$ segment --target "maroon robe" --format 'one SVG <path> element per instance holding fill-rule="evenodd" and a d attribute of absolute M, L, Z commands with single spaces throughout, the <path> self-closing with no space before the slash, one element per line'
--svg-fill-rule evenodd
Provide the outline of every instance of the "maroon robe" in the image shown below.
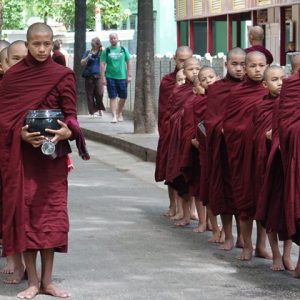
<path fill-rule="evenodd" d="M 0 94 L 0 168 L 2 173 L 3 189 L 3 252 L 5 256 L 22 252 L 29 249 L 44 249 L 53 248 L 57 251 L 66 251 L 68 243 L 67 239 L 69 226 L 67 208 L 67 154 L 71 151 L 67 141 L 57 143 L 58 157 L 54 159 L 42 154 L 40 148 L 35 148 L 21 140 L 21 129 L 24 125 L 25 117 L 30 109 L 62 109 L 64 116 L 64 121 L 72 131 L 72 138 L 76 139 L 77 145 L 82 147 L 83 152 L 80 153 L 83 159 L 89 159 L 79 125 L 76 119 L 76 108 L 75 79 L 73 71 L 57 64 L 50 57 L 44 62 L 38 62 L 29 53 L 26 58 L 9 69 L 3 79 Z"/>
<path fill-rule="evenodd" d="M 176 68 L 173 72 L 164 76 L 161 82 L 159 91 L 158 108 L 158 124 L 159 138 L 157 150 L 156 160 L 155 181 L 162 181 L 165 179 L 166 167 L 167 155 L 168 143 L 165 141 L 167 129 L 167 125 L 166 123 L 169 116 L 168 109 L 170 107 L 169 100 L 173 90 L 176 85 L 176 75 L 178 70 Z"/>
<path fill-rule="evenodd" d="M 280 145 L 282 155 L 283 167 L 285 177 L 284 190 L 284 207 L 286 222 L 287 236 L 292 238 L 292 240 L 300 246 L 300 228 L 299 224 L 300 214 L 300 186 L 299 182 L 300 174 L 300 117 L 299 113 L 300 107 L 300 73 L 298 72 L 284 81 L 280 97 L 279 110 L 279 126 L 278 126 Z"/>
<path fill-rule="evenodd" d="M 203 103 L 204 95 L 197 95 L 195 94 L 190 96 L 190 97 L 184 106 L 183 126 L 182 143 L 181 160 L 180 167 L 185 179 L 188 184 L 189 188 L 188 192 L 190 196 L 199 196 L 200 188 L 200 171 L 199 150 L 194 147 L 191 143 L 192 139 L 197 138 L 197 122 L 195 118 L 195 113 L 194 109 L 196 104 L 199 102 Z"/>
<path fill-rule="evenodd" d="M 267 62 L 267 64 L 271 65 L 273 61 L 273 57 L 271 52 L 263 46 L 259 45 L 255 45 L 255 46 L 250 47 L 246 49 L 245 50 L 246 53 L 249 53 L 254 51 L 258 51 L 262 53 L 266 56 Z"/>
<path fill-rule="evenodd" d="M 266 229 L 268 233 L 273 231 L 277 232 L 282 240 L 288 239 L 286 231 L 283 199 L 284 183 L 284 178 L 282 161 L 280 148 L 279 145 L 278 124 L 279 104 L 279 97 L 274 100 L 272 116 L 272 137 L 271 148 L 266 167 L 266 169 L 261 192 L 259 196 L 256 210 L 255 219 L 261 222 L 261 223 Z"/>
<path fill-rule="evenodd" d="M 55 62 L 61 65 L 66 66 L 66 62 L 65 57 L 59 50 L 55 50 L 54 52 L 53 50 L 52 58 Z"/>
<path fill-rule="evenodd" d="M 187 80 L 185 84 L 176 87 L 173 91 L 170 101 L 171 106 L 170 111 L 170 120 L 168 121 L 169 127 L 168 134 L 166 138 L 167 145 L 169 145 L 167 155 L 167 159 L 166 178 L 167 182 L 172 183 L 174 182 L 176 178 L 183 175 L 181 170 L 182 150 L 183 140 L 182 142 L 183 126 L 184 106 L 190 97 L 193 97 L 193 83 Z"/>
<path fill-rule="evenodd" d="M 255 213 L 255 202 L 253 190 L 253 178 L 251 173 L 251 161 L 253 142 L 252 144 L 253 128 L 252 124 L 253 118 L 253 112 L 256 105 L 261 102 L 263 97 L 267 94 L 267 91 L 260 82 L 253 81 L 247 77 L 245 81 L 233 88 L 232 92 L 229 96 L 229 100 L 227 104 L 226 114 L 223 125 L 224 133 L 228 155 L 228 159 L 231 176 L 234 204 L 240 217 L 244 219 L 253 218 Z"/>
<path fill-rule="evenodd" d="M 242 82 L 228 75 L 223 79 L 218 81 L 209 87 L 207 97 L 207 109 L 205 115 L 205 121 L 207 136 L 207 169 L 209 170 L 208 179 L 209 184 L 208 189 L 208 195 L 210 208 L 215 215 L 224 214 L 234 214 L 235 210 L 232 196 L 232 192 L 226 145 L 222 131 L 228 97 L 232 88 Z"/>

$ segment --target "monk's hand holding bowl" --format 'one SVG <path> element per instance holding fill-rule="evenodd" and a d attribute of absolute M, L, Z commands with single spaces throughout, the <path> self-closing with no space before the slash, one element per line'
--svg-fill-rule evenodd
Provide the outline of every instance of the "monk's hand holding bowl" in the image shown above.
<path fill-rule="evenodd" d="M 266 132 L 266 138 L 270 140 L 272 140 L 272 129 Z"/>
<path fill-rule="evenodd" d="M 60 141 L 69 139 L 72 135 L 72 132 L 65 123 L 59 120 L 57 120 L 58 124 L 61 125 L 61 128 L 57 130 L 47 129 L 45 129 L 45 131 L 50 133 L 55 136 L 51 139 L 52 144 L 53 143 L 56 144 Z"/>
<path fill-rule="evenodd" d="M 45 139 L 46 138 L 39 133 L 41 132 L 29 132 L 28 129 L 29 126 L 27 125 L 23 127 L 22 126 L 21 135 L 22 140 L 30 144 L 35 148 L 36 148 L 40 147 Z"/>

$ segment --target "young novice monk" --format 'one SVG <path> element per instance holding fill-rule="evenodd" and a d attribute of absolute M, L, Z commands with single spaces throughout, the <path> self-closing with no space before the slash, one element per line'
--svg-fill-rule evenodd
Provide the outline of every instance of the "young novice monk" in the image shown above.
<path fill-rule="evenodd" d="M 291 238 L 293 242 L 300 246 L 300 232 L 299 227 L 300 211 L 299 198 L 300 200 L 299 186 L 300 170 L 298 161 L 300 154 L 300 141 L 299 137 L 300 129 L 299 113 L 300 93 L 300 73 L 299 70 L 288 78 L 284 80 L 280 97 L 278 117 L 278 129 L 282 162 L 283 163 L 284 179 L 283 208 L 286 233 L 287 237 Z M 294 277 L 300 278 L 300 251 L 294 274 Z"/>
<path fill-rule="evenodd" d="M 70 294 L 57 288 L 52 281 L 52 271 L 55 251 L 66 252 L 68 244 L 68 233 L 69 227 L 67 205 L 67 154 L 71 151 L 67 139 L 76 139 L 82 159 L 90 159 L 86 150 L 83 136 L 76 118 L 76 106 L 75 79 L 73 71 L 54 62 L 51 57 L 53 33 L 50 27 L 43 23 L 35 23 L 28 28 L 26 45 L 28 49 L 28 56 L 6 72 L 3 79 L 0 94 L 0 127 L 5 134 L 0 134 L 0 166 L 2 174 L 3 186 L 3 252 L 4 256 L 14 255 L 23 252 L 28 278 L 28 288 L 18 294 L 20 299 L 32 299 L 39 293 L 48 294 L 56 297 L 67 298 Z M 28 132 L 28 126 L 24 126 L 25 118 L 29 111 L 39 109 L 62 109 L 64 116 L 64 122 L 57 121 L 62 127 L 58 130 L 46 130 L 54 136 L 51 140 L 59 150 L 55 159 L 43 154 L 40 148 L 45 138 L 38 132 Z M 41 279 L 37 276 L 36 261 L 38 251 L 41 256 Z"/>
<path fill-rule="evenodd" d="M 234 204 L 240 219 L 241 232 L 244 242 L 243 252 L 237 258 L 241 260 L 251 260 L 253 251 L 252 238 L 252 229 L 256 206 L 256 200 L 253 194 L 254 186 L 251 170 L 252 143 L 253 129 L 252 125 L 253 117 L 253 111 L 256 105 L 262 101 L 262 97 L 267 95 L 268 91 L 262 84 L 263 74 L 267 66 L 266 57 L 260 52 L 255 51 L 247 54 L 245 62 L 245 68 L 247 76 L 245 81 L 234 88 L 230 94 L 227 105 L 226 114 L 223 126 L 228 156 L 229 168 L 231 175 Z M 270 257 L 265 248 L 266 232 L 258 225 L 258 234 L 255 255 L 261 257 Z"/>
<path fill-rule="evenodd" d="M 170 184 L 178 193 L 183 199 L 183 218 L 174 224 L 178 226 L 185 226 L 190 224 L 190 206 L 191 198 L 188 193 L 189 188 L 181 170 L 181 161 L 185 153 L 182 153 L 182 131 L 185 102 L 193 95 L 192 87 L 193 89 L 193 80 L 197 76 L 200 69 L 200 62 L 195 58 L 189 58 L 184 63 L 184 73 L 186 77 L 186 84 L 176 87 L 171 98 L 171 105 L 170 109 L 171 117 L 169 123 L 170 132 L 169 133 L 169 141 L 168 156 L 166 174 L 166 179 Z"/>
<path fill-rule="evenodd" d="M 26 46 L 25 41 L 20 40 L 16 40 L 18 41 L 15 41 L 8 47 L 7 52 L 7 65 L 10 67 L 14 65 L 21 60 L 27 56 L 28 52 L 28 50 Z"/>
<path fill-rule="evenodd" d="M 24 265 L 23 265 L 21 253 L 17 253 L 16 255 L 10 256 L 7 257 L 7 267 L 3 269 L 3 273 L 14 273 L 4 280 L 5 283 L 16 284 L 20 283 L 24 276 Z M 6 62 L 3 64 L 5 72 L 11 67 L 24 58 L 25 58 L 28 52 L 24 41 L 20 41 L 18 40 L 9 45 L 6 52 L 7 53 Z M 7 63 L 7 68 L 6 66 Z"/>
<path fill-rule="evenodd" d="M 222 225 L 225 236 L 225 242 L 218 248 L 221 250 L 232 250 L 234 243 L 232 232 L 232 217 L 236 212 L 232 197 L 232 192 L 230 176 L 226 146 L 222 130 L 223 126 L 223 121 L 225 116 L 226 106 L 229 99 L 229 94 L 234 87 L 241 83 L 244 78 L 245 72 L 245 58 L 246 54 L 244 50 L 240 48 L 232 48 L 227 54 L 227 60 L 225 64 L 227 71 L 226 77 L 218 81 L 209 88 L 207 94 L 207 107 L 205 115 L 205 123 L 207 134 L 207 169 L 209 170 L 208 179 L 208 196 L 210 209 L 214 215 L 221 215 Z M 237 222 L 238 234 L 236 246 L 242 245 L 241 237 L 239 233 L 238 220 Z"/>
<path fill-rule="evenodd" d="M 271 146 L 273 121 L 273 114 L 278 104 L 280 92 L 282 88 L 283 79 L 285 78 L 285 74 L 282 68 L 278 66 L 270 66 L 264 73 L 263 85 L 269 90 L 269 95 L 264 97 L 262 104 L 257 107 L 254 116 L 254 127 L 255 127 L 253 160 L 255 169 L 254 176 L 256 177 L 255 192 L 258 201 L 255 219 L 261 222 L 263 226 L 267 229 L 269 241 L 272 249 L 273 263 L 271 267 L 272 271 L 278 271 L 286 269 L 291 270 L 295 270 L 291 258 L 292 241 L 288 240 L 284 241 L 284 246 L 283 257 L 281 254 L 278 245 L 278 239 L 277 234 L 281 235 L 280 224 L 284 222 L 281 212 L 283 208 L 281 207 L 282 201 L 278 202 L 282 196 L 282 190 L 278 190 L 279 185 L 266 186 L 269 181 L 269 176 L 274 176 L 278 172 L 273 167 L 282 169 L 282 165 L 281 160 L 275 158 L 273 154 L 269 155 L 271 152 Z M 276 139 L 276 129 L 274 128 L 275 133 L 274 140 L 274 144 L 275 148 L 272 152 L 278 155 L 279 148 L 279 144 Z M 263 186 L 269 190 L 267 194 L 264 198 Z M 271 170 L 269 165 L 274 161 L 277 165 L 273 166 Z M 274 198 L 270 195 L 277 193 Z M 267 171 L 272 173 L 268 176 Z M 268 155 L 269 160 L 267 165 Z M 280 178 L 283 182 L 283 177 Z"/>
<path fill-rule="evenodd" d="M 181 69 L 177 72 L 176 77 L 176 82 L 178 86 L 179 84 L 179 86 L 185 83 L 186 75 L 185 77 L 184 71 L 185 70 Z"/>
<path fill-rule="evenodd" d="M 174 56 L 174 60 L 176 67 L 174 71 L 164 76 L 161 82 L 159 91 L 158 108 L 158 125 L 159 137 L 156 160 L 155 179 L 157 181 L 161 181 L 165 180 L 166 174 L 167 155 L 168 149 L 168 133 L 169 129 L 167 125 L 170 117 L 170 98 L 174 89 L 176 85 L 176 75 L 179 70 L 183 68 L 184 61 L 192 56 L 193 52 L 188 46 L 182 46 L 178 47 Z M 176 219 L 182 218 L 183 212 L 179 209 L 176 213 L 176 203 L 175 203 L 177 195 L 176 191 L 168 184 L 168 191 L 170 204 L 169 205 L 169 210 L 165 215 L 169 217 L 173 217 Z"/>

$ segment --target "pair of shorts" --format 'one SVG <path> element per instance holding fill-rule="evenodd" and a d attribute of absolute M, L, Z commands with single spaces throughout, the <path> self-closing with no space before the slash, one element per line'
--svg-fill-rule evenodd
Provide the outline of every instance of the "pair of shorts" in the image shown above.
<path fill-rule="evenodd" d="M 110 99 L 114 99 L 114 98 L 118 97 L 121 99 L 127 99 L 127 80 L 125 79 L 118 79 L 106 78 L 108 95 Z"/>

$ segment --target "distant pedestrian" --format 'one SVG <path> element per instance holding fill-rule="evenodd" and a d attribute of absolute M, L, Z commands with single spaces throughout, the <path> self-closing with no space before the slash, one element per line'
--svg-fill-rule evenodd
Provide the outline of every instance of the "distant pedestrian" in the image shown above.
<path fill-rule="evenodd" d="M 55 62 L 64 66 L 66 66 L 66 62 L 65 57 L 60 50 L 60 44 L 59 40 L 55 40 L 53 44 L 53 51 L 52 58 Z"/>
<path fill-rule="evenodd" d="M 102 51 L 101 58 L 101 78 L 103 85 L 107 85 L 107 89 L 110 102 L 110 106 L 112 114 L 112 123 L 123 122 L 123 110 L 127 97 L 127 86 L 131 79 L 131 56 L 128 50 L 124 47 L 119 45 L 118 35 L 116 33 L 112 33 L 109 35 L 109 39 L 111 46 Z M 119 97 L 119 102 L 117 102 L 117 97 Z"/>
<path fill-rule="evenodd" d="M 100 67 L 100 58 L 102 50 L 102 45 L 100 39 L 96 37 L 92 39 L 91 44 L 92 48 L 84 53 L 82 58 L 81 63 L 85 67 L 82 75 L 85 79 L 85 87 L 87 98 L 88 109 L 90 117 L 94 117 L 97 111 L 101 117 L 102 115 L 102 110 L 106 110 L 103 103 L 103 85 L 100 79 L 101 70 Z"/>
<path fill-rule="evenodd" d="M 69 54 L 67 50 L 63 47 L 63 43 L 62 39 L 57 39 L 58 43 L 59 41 L 60 47 L 60 52 L 64 55 L 66 63 L 66 66 L 69 67 Z"/>

